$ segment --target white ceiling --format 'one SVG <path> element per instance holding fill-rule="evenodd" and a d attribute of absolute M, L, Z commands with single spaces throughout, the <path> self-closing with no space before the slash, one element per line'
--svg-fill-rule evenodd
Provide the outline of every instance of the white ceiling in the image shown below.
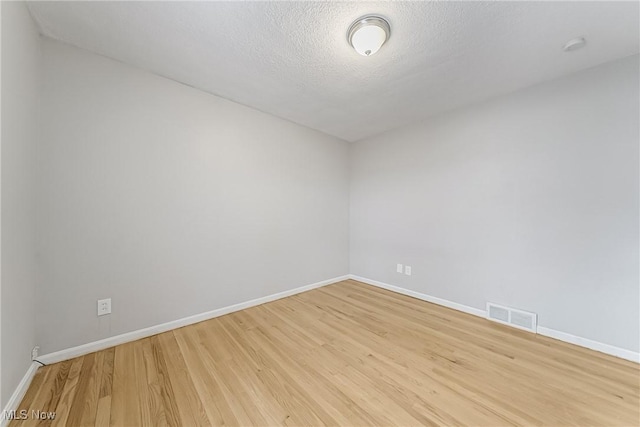
<path fill-rule="evenodd" d="M 30 9 L 43 35 L 87 49 L 263 111 L 350 141 L 356 140 L 416 121 L 437 113 L 636 53 L 639 49 L 639 2 L 280 2 L 155 2 L 31 2 Z M 368 58 L 359 55 L 347 44 L 346 33 L 350 23 L 363 14 L 379 14 L 387 18 L 392 27 L 390 40 L 376 55 Z M 560 49 L 567 40 L 580 36 L 587 37 L 587 47 L 567 54 Z"/>

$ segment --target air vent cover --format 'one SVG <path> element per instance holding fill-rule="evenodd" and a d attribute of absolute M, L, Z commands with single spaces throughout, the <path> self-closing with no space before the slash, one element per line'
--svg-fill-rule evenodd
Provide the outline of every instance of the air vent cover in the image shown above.
<path fill-rule="evenodd" d="M 499 305 L 492 303 L 487 303 L 487 318 L 490 320 L 517 328 L 536 333 L 537 331 L 537 314 Z"/>
<path fill-rule="evenodd" d="M 489 318 L 495 320 L 499 320 L 508 324 L 509 320 L 509 310 L 492 304 L 488 304 L 488 310 Z"/>

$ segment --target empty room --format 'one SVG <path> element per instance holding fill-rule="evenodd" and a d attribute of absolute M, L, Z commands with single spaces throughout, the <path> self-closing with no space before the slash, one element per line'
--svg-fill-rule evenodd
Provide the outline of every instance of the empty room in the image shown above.
<path fill-rule="evenodd" d="M 620 1 L 559 2 L 355 1 L 1 1 L 0 254 L 0 427 L 57 426 L 640 426 L 640 3 Z"/>

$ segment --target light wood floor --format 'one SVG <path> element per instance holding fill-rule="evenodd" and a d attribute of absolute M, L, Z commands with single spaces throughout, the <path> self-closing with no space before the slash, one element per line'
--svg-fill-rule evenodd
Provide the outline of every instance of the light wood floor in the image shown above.
<path fill-rule="evenodd" d="M 318 425 L 556 425 L 639 425 L 639 365 L 503 326 L 459 312 L 352 281 L 347 281 L 39 369 L 20 408 L 58 411 L 53 425 L 153 426 L 172 425 L 282 425 L 297 426 Z M 13 421 L 12 425 L 35 425 L 35 421 Z"/>

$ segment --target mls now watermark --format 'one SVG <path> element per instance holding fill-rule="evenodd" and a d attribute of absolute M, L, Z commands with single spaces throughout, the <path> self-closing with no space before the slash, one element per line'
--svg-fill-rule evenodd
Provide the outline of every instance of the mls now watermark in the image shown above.
<path fill-rule="evenodd" d="M 9 410 L 11 411 L 3 410 L 1 419 L 6 420 L 54 420 L 57 412 L 48 412 L 37 410 Z"/>

